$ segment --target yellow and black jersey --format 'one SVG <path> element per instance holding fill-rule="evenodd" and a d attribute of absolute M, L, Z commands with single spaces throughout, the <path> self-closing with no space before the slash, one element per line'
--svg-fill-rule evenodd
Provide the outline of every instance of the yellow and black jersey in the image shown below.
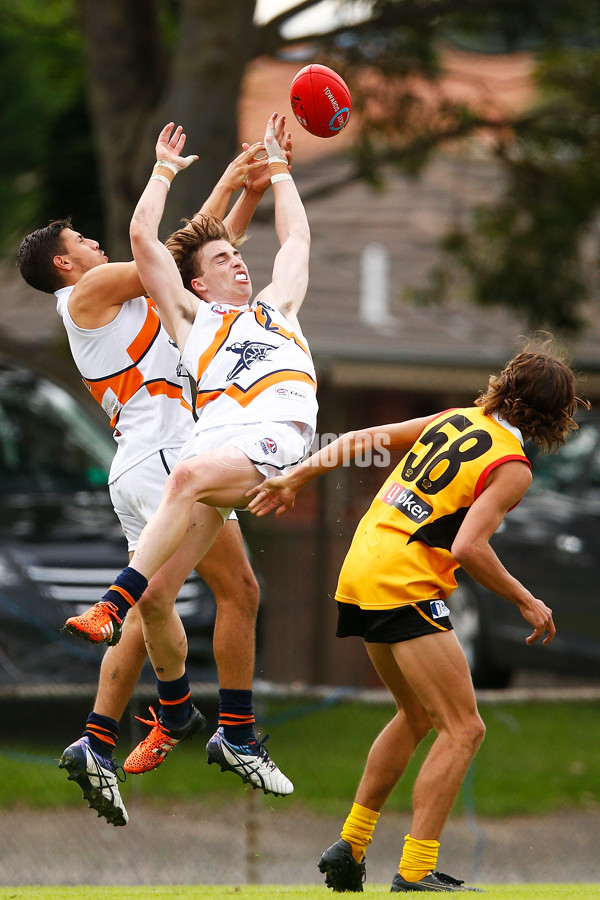
<path fill-rule="evenodd" d="M 364 609 L 389 609 L 425 600 L 445 600 L 456 587 L 455 571 L 458 566 L 449 549 L 470 507 L 481 492 L 487 477 L 494 468 L 510 460 L 521 460 L 529 466 L 518 431 L 475 407 L 447 411 L 428 424 L 418 440 L 386 481 L 358 526 L 340 574 L 336 596 L 337 601 L 355 604 Z"/>

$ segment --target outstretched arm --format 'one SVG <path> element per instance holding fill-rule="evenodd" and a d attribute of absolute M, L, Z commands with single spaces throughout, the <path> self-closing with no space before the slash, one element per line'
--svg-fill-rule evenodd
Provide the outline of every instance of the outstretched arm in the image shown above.
<path fill-rule="evenodd" d="M 369 450 L 379 454 L 391 450 L 409 450 L 413 445 L 429 422 L 435 419 L 437 415 L 409 420 L 405 422 L 383 425 L 346 433 L 315 453 L 284 476 L 278 476 L 267 479 L 246 494 L 254 497 L 248 506 L 249 510 L 260 517 L 274 511 L 278 517 L 294 506 L 295 496 L 302 487 L 313 479 L 341 466 L 346 465 L 357 456 Z"/>
<path fill-rule="evenodd" d="M 181 277 L 171 253 L 159 239 L 158 232 L 170 183 L 179 170 L 188 166 L 198 158 L 194 156 L 181 157 L 186 138 L 180 125 L 175 128 L 170 122 L 160 133 L 156 146 L 156 163 L 152 175 L 137 204 L 130 226 L 131 245 L 140 278 L 146 290 L 156 303 L 163 323 L 169 334 L 183 347 L 193 322 L 197 306 L 197 299 L 184 288 Z"/>
<path fill-rule="evenodd" d="M 310 233 L 308 221 L 302 201 L 288 167 L 286 157 L 275 136 L 276 112 L 269 119 L 265 135 L 265 147 L 269 156 L 269 163 L 275 203 L 275 222 L 280 248 L 275 259 L 271 283 L 256 297 L 280 310 L 293 325 L 298 325 L 296 317 L 304 299 L 308 284 Z"/>
<path fill-rule="evenodd" d="M 259 165 L 250 169 L 244 181 L 243 190 L 225 221 L 232 233 L 236 235 L 243 234 L 246 230 L 262 197 L 271 184 L 267 152 L 258 161 Z M 275 138 L 280 146 L 289 171 L 292 159 L 292 144 L 290 132 L 285 132 L 285 116 L 279 116 L 275 123 Z M 264 151 L 264 144 L 260 143 L 260 148 Z M 248 144 L 244 144 L 245 149 Z"/>
<path fill-rule="evenodd" d="M 245 184 L 255 171 L 266 169 L 266 159 L 257 159 L 256 155 L 264 148 L 262 142 L 257 142 L 251 145 L 244 144 L 242 152 L 229 164 L 207 199 L 193 218 L 206 214 L 214 215 L 224 221 L 231 198 L 240 188 L 244 188 Z"/>
<path fill-rule="evenodd" d="M 548 644 L 553 638 L 556 631 L 552 617 L 552 611 L 540 600 L 536 598 L 514 577 L 504 567 L 489 543 L 508 511 L 520 501 L 531 483 L 531 473 L 529 467 L 522 461 L 511 461 L 503 464 L 492 471 L 487 480 L 483 491 L 470 508 L 456 536 L 451 549 L 453 557 L 476 581 L 489 590 L 517 605 L 524 618 L 535 630 L 526 640 L 529 645 L 544 635 L 543 643 Z"/>
<path fill-rule="evenodd" d="M 263 141 L 250 144 L 243 142 L 242 152 L 229 164 L 207 199 L 191 221 L 205 214 L 213 215 L 221 219 L 234 235 L 242 235 L 246 230 L 263 195 L 271 183 L 267 156 Z M 285 131 L 285 116 L 280 116 L 275 123 L 275 134 L 290 167 L 292 154 L 291 133 Z M 229 214 L 227 211 L 231 198 L 241 188 L 241 192 Z M 188 230 L 190 225 L 185 225 L 181 230 Z"/>

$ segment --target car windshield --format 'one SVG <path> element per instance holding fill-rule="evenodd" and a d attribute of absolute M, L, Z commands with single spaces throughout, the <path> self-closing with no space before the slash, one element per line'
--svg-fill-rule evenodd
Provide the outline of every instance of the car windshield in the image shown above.
<path fill-rule="evenodd" d="M 78 402 L 64 389 L 45 379 L 32 376 L 27 372 L 21 378 L 12 371 L 0 371 L 0 494 L 27 492 L 72 492 L 105 487 L 114 449 L 113 441 Z"/>

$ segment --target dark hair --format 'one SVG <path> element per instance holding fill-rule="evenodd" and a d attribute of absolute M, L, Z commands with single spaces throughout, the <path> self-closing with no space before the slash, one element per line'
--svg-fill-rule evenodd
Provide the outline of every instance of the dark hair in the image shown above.
<path fill-rule="evenodd" d="M 563 445 L 570 432 L 578 427 L 573 417 L 579 405 L 589 408 L 589 403 L 578 398 L 575 393 L 575 376 L 569 365 L 552 347 L 553 338 L 546 335 L 543 341 L 538 338 L 529 342 L 525 349 L 508 362 L 499 376 L 490 376 L 487 389 L 476 401 L 476 405 L 484 408 L 486 414 L 497 413 L 508 422 L 522 431 L 525 438 L 529 438 L 548 452 Z"/>
<path fill-rule="evenodd" d="M 199 275 L 197 262 L 198 254 L 202 247 L 211 242 L 221 240 L 225 240 L 235 247 L 242 242 L 243 238 L 232 233 L 222 220 L 215 216 L 207 214 L 199 214 L 192 220 L 185 220 L 185 226 L 174 233 L 166 240 L 165 244 L 174 258 L 180 272 L 184 287 L 193 292 L 191 281 Z"/>
<path fill-rule="evenodd" d="M 51 294 L 63 285 L 63 281 L 59 272 L 53 264 L 53 257 L 65 251 L 62 236 L 63 229 L 72 228 L 71 218 L 53 221 L 48 225 L 31 233 L 24 238 L 17 252 L 17 263 L 23 278 L 32 287 L 43 292 Z"/>

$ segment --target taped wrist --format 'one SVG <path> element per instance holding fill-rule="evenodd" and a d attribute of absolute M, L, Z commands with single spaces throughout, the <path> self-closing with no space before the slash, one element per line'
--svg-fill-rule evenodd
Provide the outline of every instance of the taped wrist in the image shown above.
<path fill-rule="evenodd" d="M 283 180 L 291 180 L 292 176 L 289 172 L 287 161 L 280 157 L 270 157 L 268 161 L 271 183 L 273 184 Z"/>
<path fill-rule="evenodd" d="M 180 168 L 171 162 L 164 160 L 158 160 L 154 166 L 150 180 L 157 180 L 163 182 L 170 190 L 170 186 L 175 176 L 180 170 Z"/>

